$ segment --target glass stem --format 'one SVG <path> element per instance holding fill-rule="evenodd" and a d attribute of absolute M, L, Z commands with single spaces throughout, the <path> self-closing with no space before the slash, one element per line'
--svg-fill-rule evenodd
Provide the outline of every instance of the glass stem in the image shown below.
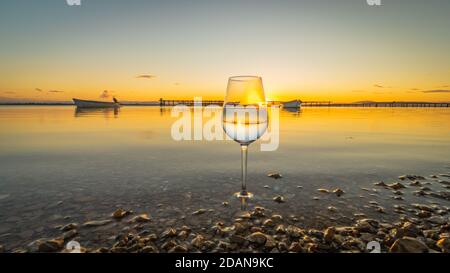
<path fill-rule="evenodd" d="M 242 172 L 241 176 L 242 180 L 242 190 L 241 194 L 243 195 L 247 195 L 246 183 L 247 179 L 247 159 L 248 149 L 248 145 L 241 145 L 241 168 Z"/>

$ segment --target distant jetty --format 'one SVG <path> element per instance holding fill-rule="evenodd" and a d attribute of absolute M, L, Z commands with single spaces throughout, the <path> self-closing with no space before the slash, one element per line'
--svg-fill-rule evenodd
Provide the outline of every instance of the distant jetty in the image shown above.
<path fill-rule="evenodd" d="M 448 108 L 450 106 L 450 102 L 385 102 L 366 102 L 344 103 L 334 103 L 330 101 L 301 101 L 301 106 L 304 107 L 431 107 L 444 107 Z M 194 106 L 194 100 L 168 100 L 161 98 L 159 102 L 159 106 L 170 106 L 181 105 Z M 203 100 L 202 103 L 204 105 L 222 105 L 224 101 L 218 100 Z M 267 103 L 274 105 L 278 105 L 283 104 L 283 101 L 270 101 Z"/>
<path fill-rule="evenodd" d="M 381 107 L 408 107 L 413 108 L 417 107 L 424 108 L 446 108 L 450 107 L 450 102 L 365 102 L 343 103 L 334 103 L 330 101 L 302 101 L 301 107 Z M 139 102 L 121 102 L 121 106 L 170 106 L 181 105 L 194 106 L 194 100 L 172 100 L 160 99 L 159 101 Z M 35 105 L 48 106 L 52 106 L 75 105 L 71 102 L 0 102 L 0 105 L 21 105 L 25 106 L 27 105 L 31 106 Z M 211 105 L 222 105 L 224 101 L 218 100 L 202 100 L 202 106 Z M 274 105 L 278 105 L 284 103 L 281 101 L 270 101 L 267 103 Z"/>

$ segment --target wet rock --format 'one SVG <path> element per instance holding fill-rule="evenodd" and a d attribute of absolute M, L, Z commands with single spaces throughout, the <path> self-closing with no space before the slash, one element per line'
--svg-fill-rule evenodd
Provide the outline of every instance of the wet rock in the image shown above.
<path fill-rule="evenodd" d="M 66 225 L 65 225 L 59 229 L 62 231 L 68 231 L 73 229 L 77 229 L 78 228 L 78 224 L 74 223 L 70 223 Z"/>
<path fill-rule="evenodd" d="M 72 229 L 68 231 L 63 234 L 63 238 L 64 240 L 68 240 L 73 238 L 78 235 L 78 231 L 76 229 Z"/>
<path fill-rule="evenodd" d="M 398 182 L 390 184 L 387 185 L 387 186 L 392 189 L 397 190 L 404 188 L 407 188 L 404 185 Z"/>
<path fill-rule="evenodd" d="M 157 253 L 159 252 L 157 248 L 154 246 L 147 246 L 143 247 L 140 251 L 142 253 Z"/>
<path fill-rule="evenodd" d="M 440 239 L 439 239 L 436 244 L 436 246 L 440 248 L 443 251 L 441 252 L 449 253 L 450 251 L 450 239 L 449 237 L 445 237 Z"/>
<path fill-rule="evenodd" d="M 223 202 L 222 201 L 222 205 L 226 207 L 229 206 L 229 202 L 225 202 L 227 201 Z"/>
<path fill-rule="evenodd" d="M 263 222 L 263 226 L 268 227 L 273 227 L 275 225 L 272 219 L 267 219 Z"/>
<path fill-rule="evenodd" d="M 261 232 L 255 232 L 251 234 L 247 237 L 247 240 L 258 245 L 264 245 L 267 239 L 265 234 Z"/>
<path fill-rule="evenodd" d="M 189 250 L 184 246 L 182 245 L 177 245 L 175 246 L 168 251 L 168 253 L 185 253 Z"/>
<path fill-rule="evenodd" d="M 289 246 L 288 251 L 291 252 L 296 252 L 294 253 L 302 252 L 302 247 L 298 242 L 294 242 Z"/>
<path fill-rule="evenodd" d="M 415 181 L 411 181 L 409 184 L 412 186 L 419 187 L 423 186 L 421 182 L 416 180 Z"/>
<path fill-rule="evenodd" d="M 283 219 L 284 218 L 280 215 L 278 214 L 273 214 L 271 217 L 272 220 L 277 223 L 281 222 Z"/>
<path fill-rule="evenodd" d="M 161 245 L 161 248 L 167 251 L 173 248 L 178 245 L 176 241 L 172 240 L 170 240 L 166 242 Z"/>
<path fill-rule="evenodd" d="M 97 220 L 93 221 L 89 221 L 84 223 L 83 226 L 86 227 L 94 227 L 103 226 L 108 224 L 112 222 L 111 220 Z"/>
<path fill-rule="evenodd" d="M 151 220 L 149 215 L 147 214 L 141 214 L 139 215 L 138 215 L 134 217 L 133 218 L 130 222 L 131 222 L 135 223 L 133 222 L 142 223 L 149 222 Z"/>
<path fill-rule="evenodd" d="M 286 234 L 290 236 L 290 237 L 297 238 L 303 235 L 303 231 L 299 228 L 295 226 L 291 225 L 289 225 L 286 229 Z"/>
<path fill-rule="evenodd" d="M 358 231 L 363 232 L 376 233 L 379 226 L 379 222 L 373 219 L 370 219 L 367 218 L 363 219 L 357 220 L 355 227 Z"/>
<path fill-rule="evenodd" d="M 233 235 L 230 237 L 230 241 L 231 243 L 235 243 L 239 245 L 240 245 L 244 244 L 247 240 L 242 236 L 238 235 Z"/>
<path fill-rule="evenodd" d="M 444 217 L 435 215 L 436 216 L 432 216 L 427 219 L 427 221 L 432 223 L 442 225 L 447 223 L 448 222 Z"/>
<path fill-rule="evenodd" d="M 191 242 L 192 245 L 197 248 L 200 249 L 202 248 L 205 242 L 205 238 L 201 235 L 197 235 Z"/>
<path fill-rule="evenodd" d="M 271 187 L 268 185 L 264 185 L 264 188 L 269 189 Z"/>
<path fill-rule="evenodd" d="M 162 238 L 166 238 L 175 237 L 177 236 L 177 232 L 176 229 L 173 228 L 169 228 L 167 229 L 162 233 L 160 237 Z"/>
<path fill-rule="evenodd" d="M 279 225 L 275 228 L 275 232 L 279 234 L 284 234 L 286 231 L 285 227 L 283 227 L 285 226 L 281 224 Z"/>
<path fill-rule="evenodd" d="M 264 217 L 265 215 L 265 208 L 258 206 L 257 205 L 254 209 L 254 211 L 252 213 L 253 216 L 258 217 Z"/>
<path fill-rule="evenodd" d="M 324 234 L 324 238 L 325 242 L 329 242 L 328 243 L 332 242 L 334 237 L 336 233 L 336 231 L 335 227 L 329 227 L 325 230 Z"/>
<path fill-rule="evenodd" d="M 267 249 L 272 249 L 276 247 L 277 245 L 277 241 L 271 236 L 270 235 L 266 235 L 266 241 L 264 247 Z"/>
<path fill-rule="evenodd" d="M 181 230 L 183 231 L 180 231 L 177 237 L 182 240 L 184 240 L 188 237 L 189 233 L 185 230 Z"/>
<path fill-rule="evenodd" d="M 422 190 L 416 190 L 418 191 L 414 191 L 413 194 L 419 196 L 424 196 L 428 194 L 424 191 Z"/>
<path fill-rule="evenodd" d="M 234 230 L 236 234 L 240 234 L 245 232 L 247 228 L 246 227 L 246 226 L 240 223 L 236 222 L 233 226 L 234 226 Z"/>
<path fill-rule="evenodd" d="M 231 249 L 231 245 L 230 244 L 226 242 L 221 240 L 217 245 L 217 248 L 225 251 L 229 249 Z"/>
<path fill-rule="evenodd" d="M 276 179 L 281 179 L 282 177 L 283 176 L 279 173 L 271 173 L 267 174 L 268 177 Z"/>
<path fill-rule="evenodd" d="M 332 191 L 332 192 L 338 196 L 338 197 L 342 196 L 345 192 L 341 189 L 339 188 L 337 188 Z"/>
<path fill-rule="evenodd" d="M 131 211 L 125 210 L 121 208 L 118 209 L 111 214 L 113 215 L 111 215 L 113 218 L 118 220 L 124 218 L 124 217 L 129 215 L 130 213 L 131 215 Z"/>
<path fill-rule="evenodd" d="M 200 215 L 205 213 L 208 211 L 205 209 L 200 209 L 195 211 L 191 214 L 194 215 Z"/>
<path fill-rule="evenodd" d="M 327 210 L 334 213 L 335 212 L 337 212 L 337 208 L 333 206 L 329 206 L 328 208 L 327 206 Z"/>
<path fill-rule="evenodd" d="M 402 237 L 404 238 L 397 239 L 390 248 L 389 251 L 393 253 L 427 253 L 429 252 L 429 248 L 422 242 L 414 238 L 410 237 Z"/>
<path fill-rule="evenodd" d="M 328 189 L 320 188 L 316 190 L 319 192 L 322 193 L 329 193 L 329 190 Z"/>
<path fill-rule="evenodd" d="M 285 201 L 283 196 L 279 195 L 277 197 L 276 195 L 273 199 L 274 202 L 280 203 L 284 203 Z"/>
<path fill-rule="evenodd" d="M 388 187 L 388 186 L 385 182 L 381 181 L 377 182 L 374 183 L 375 186 Z"/>
<path fill-rule="evenodd" d="M 43 241 L 39 243 L 38 244 L 38 251 L 41 252 L 55 252 L 61 250 L 64 246 L 64 240 L 62 239 L 51 239 L 53 240 Z"/>
<path fill-rule="evenodd" d="M 427 218 L 431 216 L 432 215 L 431 212 L 423 210 L 422 210 L 417 213 L 415 214 L 420 218 Z"/>

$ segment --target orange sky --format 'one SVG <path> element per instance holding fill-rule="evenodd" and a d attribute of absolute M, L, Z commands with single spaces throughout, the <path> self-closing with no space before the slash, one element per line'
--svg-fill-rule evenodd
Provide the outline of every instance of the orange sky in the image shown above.
<path fill-rule="evenodd" d="M 73 98 L 111 100 L 112 95 L 123 101 L 142 101 L 157 100 L 162 97 L 168 99 L 192 99 L 195 95 L 208 99 L 223 99 L 228 77 L 239 75 L 257 75 L 263 78 L 267 98 L 273 100 L 323 100 L 336 102 L 373 101 L 450 101 L 450 20 L 448 14 L 450 3 L 412 0 L 406 4 L 389 2 L 380 7 L 372 7 L 355 0 L 337 1 L 295 1 L 283 3 L 267 0 L 262 4 L 257 1 L 198 1 L 188 4 L 183 2 L 145 1 L 128 2 L 113 0 L 107 2 L 87 1 L 78 7 L 67 6 L 64 1 L 27 1 L 27 5 L 15 0 L 4 0 L 0 9 L 0 101 L 69 101 Z"/>

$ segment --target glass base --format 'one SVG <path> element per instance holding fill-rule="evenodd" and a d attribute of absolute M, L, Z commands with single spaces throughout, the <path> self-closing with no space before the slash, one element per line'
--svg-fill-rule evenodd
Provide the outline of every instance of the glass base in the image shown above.
<path fill-rule="evenodd" d="M 233 195 L 236 196 L 238 198 L 243 198 L 248 199 L 253 198 L 253 194 L 249 192 L 245 191 L 239 191 L 241 192 L 237 192 Z"/>

